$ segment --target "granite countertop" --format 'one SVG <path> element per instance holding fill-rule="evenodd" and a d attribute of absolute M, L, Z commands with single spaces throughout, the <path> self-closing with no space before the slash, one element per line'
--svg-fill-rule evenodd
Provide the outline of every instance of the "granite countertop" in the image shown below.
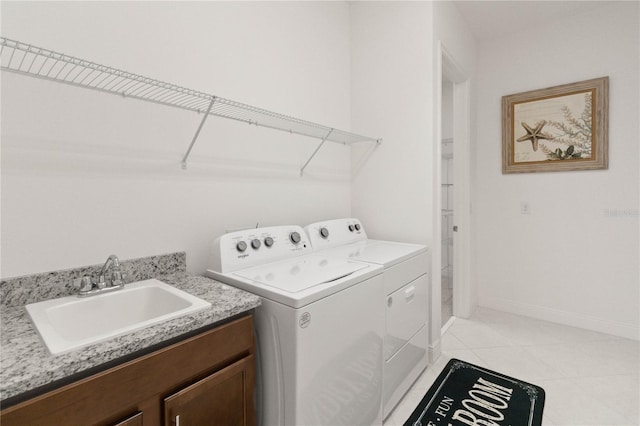
<path fill-rule="evenodd" d="M 162 281 L 212 303 L 210 308 L 151 326 L 108 340 L 55 356 L 49 353 L 31 322 L 24 306 L 3 306 L 0 312 L 0 401 L 5 400 L 103 364 L 131 354 L 248 311 L 260 305 L 260 297 L 204 277 L 188 276 L 182 272 L 156 277 Z"/>

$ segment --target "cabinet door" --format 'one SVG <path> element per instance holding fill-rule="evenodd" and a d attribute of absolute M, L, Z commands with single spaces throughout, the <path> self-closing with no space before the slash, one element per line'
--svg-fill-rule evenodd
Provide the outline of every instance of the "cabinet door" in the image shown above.
<path fill-rule="evenodd" d="M 211 375 L 164 399 L 165 426 L 191 426 L 220 425 L 231 426 L 235 425 L 250 426 L 255 425 L 254 390 L 255 373 L 254 356 L 251 355 Z"/>
<path fill-rule="evenodd" d="M 126 419 L 121 421 L 114 425 L 115 426 L 143 426 L 143 421 L 142 423 L 143 418 L 143 414 L 142 412 L 138 412 L 138 413 Z"/>

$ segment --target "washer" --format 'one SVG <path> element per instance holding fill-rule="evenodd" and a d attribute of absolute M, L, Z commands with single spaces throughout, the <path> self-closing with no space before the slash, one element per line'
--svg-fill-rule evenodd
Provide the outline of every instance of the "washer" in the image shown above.
<path fill-rule="evenodd" d="M 332 220 L 310 224 L 305 228 L 315 252 L 383 266 L 384 295 L 380 303 L 384 304 L 385 318 L 383 380 L 383 418 L 387 417 L 402 397 L 428 365 L 428 281 L 429 255 L 428 246 L 368 239 L 365 231 L 360 221 L 353 218 Z"/>
<path fill-rule="evenodd" d="M 258 355 L 257 404 L 259 422 L 264 425 L 382 425 L 382 374 L 384 311 L 379 301 L 384 295 L 381 266 L 314 252 L 303 229 L 298 226 L 279 226 L 228 233 L 216 239 L 207 276 L 261 296 L 262 303 L 255 312 Z"/>

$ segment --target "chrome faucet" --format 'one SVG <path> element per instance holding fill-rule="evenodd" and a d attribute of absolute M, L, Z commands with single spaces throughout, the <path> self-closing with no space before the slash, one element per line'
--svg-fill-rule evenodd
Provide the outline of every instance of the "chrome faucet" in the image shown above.
<path fill-rule="evenodd" d="M 120 263 L 118 257 L 115 255 L 110 255 L 103 266 L 99 274 L 99 278 L 97 284 L 98 288 L 104 288 L 108 286 L 119 286 L 124 285 L 122 278 L 122 273 L 120 269 Z M 110 283 L 108 284 L 105 279 L 105 274 L 108 270 L 111 265 L 113 265 L 112 268 Z"/>
<path fill-rule="evenodd" d="M 120 289 L 124 287 L 124 275 L 120 268 L 120 263 L 118 257 L 115 255 L 110 255 L 104 264 L 98 276 L 97 280 L 89 276 L 84 276 L 73 281 L 74 287 L 78 289 L 78 297 L 84 297 L 99 294 L 106 292 Z M 109 275 L 108 272 L 111 266 L 111 272 Z"/>

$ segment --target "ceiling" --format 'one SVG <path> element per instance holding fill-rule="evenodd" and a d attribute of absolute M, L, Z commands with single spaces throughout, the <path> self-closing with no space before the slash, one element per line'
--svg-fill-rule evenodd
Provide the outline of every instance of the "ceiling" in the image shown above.
<path fill-rule="evenodd" d="M 453 2 L 468 24 L 471 31 L 478 41 L 501 37 L 521 31 L 527 27 L 527 23 L 538 22 L 550 22 L 610 3 L 612 1 L 575 1 L 569 0 L 525 1 L 502 1 L 480 0 L 462 1 L 454 0 Z"/>

